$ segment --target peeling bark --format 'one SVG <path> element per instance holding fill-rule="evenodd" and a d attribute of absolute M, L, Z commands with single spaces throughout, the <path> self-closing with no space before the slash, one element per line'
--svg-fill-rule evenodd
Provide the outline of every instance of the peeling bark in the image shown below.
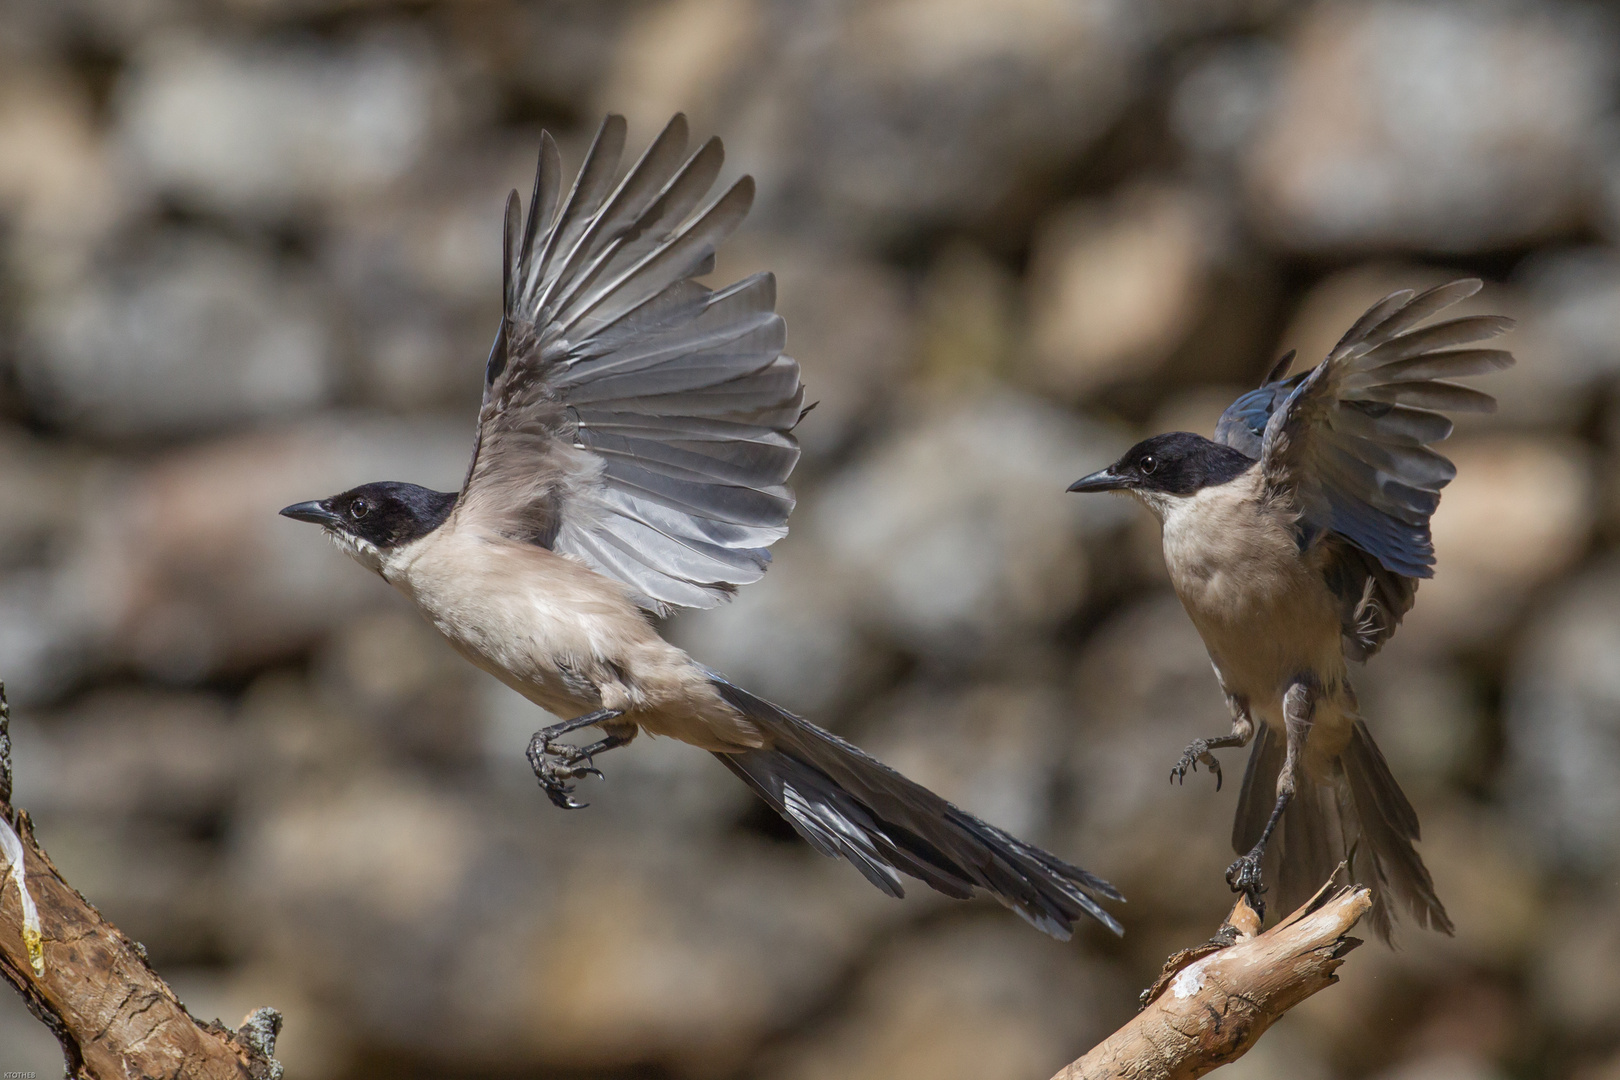
<path fill-rule="evenodd" d="M 1363 887 L 1334 887 L 1330 881 L 1305 905 L 1264 933 L 1259 933 L 1260 919 L 1242 897 L 1210 943 L 1171 956 L 1157 982 L 1142 995 L 1143 1011 L 1083 1057 L 1059 1072 L 1052 1080 L 1192 1080 L 1245 1054 L 1271 1024 L 1296 1004 L 1337 981 L 1336 970 L 1361 940 L 1346 935 L 1371 906 L 1371 893 Z"/>

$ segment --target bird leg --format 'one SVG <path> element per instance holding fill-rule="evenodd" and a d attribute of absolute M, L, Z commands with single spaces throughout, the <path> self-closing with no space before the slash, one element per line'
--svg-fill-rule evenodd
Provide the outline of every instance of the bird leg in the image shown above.
<path fill-rule="evenodd" d="M 555 741 L 561 736 L 580 729 L 614 719 L 622 714 L 623 710 L 602 709 L 540 729 L 532 738 L 527 751 L 528 760 L 540 784 L 553 804 L 564 809 L 582 808 L 587 805 L 571 798 L 574 786 L 565 782 L 588 775 L 602 776 L 592 763 L 594 755 L 629 742 L 633 736 L 610 734 L 599 742 L 582 747 Z"/>
<path fill-rule="evenodd" d="M 1253 735 L 1254 727 L 1246 698 L 1227 694 L 1227 702 L 1233 718 L 1232 732 L 1227 735 L 1196 739 L 1189 745 L 1171 771 L 1171 781 L 1184 783 L 1184 777 L 1189 770 L 1195 772 L 1199 763 L 1204 764 L 1215 777 L 1218 792 L 1221 788 L 1223 779 L 1220 763 L 1211 752 L 1215 749 L 1246 746 Z"/>
<path fill-rule="evenodd" d="M 1293 683 L 1284 695 L 1283 708 L 1286 731 L 1285 758 L 1277 780 L 1277 795 L 1276 802 L 1259 839 L 1250 851 L 1233 862 L 1226 871 L 1226 880 L 1233 891 L 1244 893 L 1257 914 L 1264 918 L 1264 904 L 1260 894 L 1265 890 L 1262 884 L 1261 863 L 1264 850 L 1287 807 L 1295 794 L 1300 755 L 1313 723 L 1317 689 L 1314 679 L 1303 677 Z"/>

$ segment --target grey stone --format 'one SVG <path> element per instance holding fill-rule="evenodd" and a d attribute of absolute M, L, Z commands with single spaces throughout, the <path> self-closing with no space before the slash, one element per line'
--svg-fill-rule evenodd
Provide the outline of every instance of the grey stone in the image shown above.
<path fill-rule="evenodd" d="M 1183 786 L 1170 783 L 1170 769 L 1191 739 L 1228 732 L 1232 724 L 1202 641 L 1174 595 L 1166 590 L 1139 598 L 1094 631 L 1074 668 L 1069 770 L 1074 796 L 1069 847 L 1082 855 L 1085 867 L 1111 881 L 1132 901 L 1124 916 L 1156 923 L 1178 919 L 1197 924 L 1225 915 L 1232 901 L 1222 874 L 1230 859 L 1230 815 L 1248 752 L 1244 750 L 1218 752 L 1226 779 L 1220 794 L 1208 772 L 1189 773 Z"/>
<path fill-rule="evenodd" d="M 1030 398 L 994 390 L 981 397 L 936 401 L 901 425 L 855 465 L 829 480 L 816 506 L 799 511 L 811 530 L 851 578 L 860 598 L 863 619 L 907 647 L 931 655 L 965 658 L 993 645 L 1004 648 L 1019 635 L 1049 630 L 1083 602 L 1091 572 L 1085 543 L 1117 529 L 1127 507 L 1116 501 L 1065 496 L 1064 489 L 1077 477 L 1113 459 L 1125 441 L 1113 431 Z"/>
<path fill-rule="evenodd" d="M 346 44 L 273 45 L 210 40 L 186 33 L 149 36 L 138 51 L 117 96 L 118 138 L 141 183 L 213 212 L 279 217 L 309 205 L 363 196 L 386 186 L 412 168 L 427 152 L 443 106 L 433 54 L 420 41 L 399 36 L 377 36 Z"/>
<path fill-rule="evenodd" d="M 76 430 L 103 436 L 181 434 L 325 404 L 335 385 L 334 352 L 322 308 L 306 287 L 262 254 L 202 234 L 161 234 L 143 251 L 101 265 L 74 290 L 42 300 L 28 315 L 29 342 L 19 374 L 30 403 L 50 420 Z"/>
<path fill-rule="evenodd" d="M 1051 836 L 1053 807 L 1064 760 L 1054 749 L 1069 744 L 1073 720 L 1060 693 L 1035 681 L 942 685 L 937 678 L 918 678 L 870 706 L 871 730 L 860 735 L 859 744 L 882 761 L 973 814 L 1021 838 L 1039 843 Z"/>
<path fill-rule="evenodd" d="M 1531 258 L 1514 273 L 1523 285 L 1533 306 L 1540 331 L 1558 351 L 1570 380 L 1585 388 L 1611 382 L 1620 372 L 1620 253 L 1609 247 L 1588 247 L 1542 253 Z"/>
<path fill-rule="evenodd" d="M 1090 200 L 1063 207 L 1042 222 L 1035 238 L 1029 274 L 1031 338 L 1029 376 L 1039 388 L 1068 399 L 1083 399 L 1123 383 L 1138 383 L 1182 373 L 1197 378 L 1248 377 L 1269 305 L 1257 269 L 1237 239 L 1230 209 L 1212 192 L 1185 185 L 1145 181 L 1103 200 Z"/>
<path fill-rule="evenodd" d="M 1055 1073 L 1126 1018 L 1128 998 L 1106 968 L 1073 949 L 1055 949 L 1013 921 L 984 919 L 947 924 L 893 943 L 886 947 L 833 1016 L 774 1052 L 767 1075 L 793 1080 L 1004 1080 Z"/>
<path fill-rule="evenodd" d="M 496 805 L 394 774 L 366 772 L 331 790 L 267 803 L 247 828 L 235 870 L 253 951 L 286 967 L 345 1016 L 362 1041 L 433 1061 L 492 1068 L 612 1068 L 641 1063 L 739 1063 L 777 1024 L 809 1010 L 833 986 L 878 926 L 907 913 L 845 868 L 807 852 L 739 838 L 672 845 L 666 835 L 624 832 L 591 811 L 565 817 L 536 796 L 525 814 L 495 813 Z"/>
<path fill-rule="evenodd" d="M 43 820 L 71 818 L 111 821 L 144 820 L 185 830 L 229 812 L 247 764 L 235 733 L 229 727 L 226 703 L 213 695 L 130 689 L 99 691 L 51 711 L 19 709 L 17 716 L 17 801 Z"/>
<path fill-rule="evenodd" d="M 883 653 L 860 628 L 861 601 L 852 584 L 814 539 L 800 530 L 773 548 L 773 564 L 764 579 L 739 592 L 732 602 L 710 610 L 682 614 L 670 623 L 670 637 L 698 660 L 786 708 L 814 718 L 824 717 L 882 670 Z"/>
<path fill-rule="evenodd" d="M 139 470 L 108 476 L 83 549 L 63 571 L 97 601 L 109 657 L 165 679 L 185 681 L 273 660 L 307 647 L 329 628 L 366 608 L 407 602 L 331 546 L 314 527 L 277 517 L 278 509 L 293 502 L 325 496 L 374 479 L 401 479 L 455 491 L 464 472 L 471 432 L 461 424 L 394 420 L 351 414 L 331 414 L 293 427 L 261 431 L 175 451 Z"/>
<path fill-rule="evenodd" d="M 1508 790 L 1516 813 L 1534 830 L 1547 862 L 1591 873 L 1609 873 L 1620 860 L 1620 672 L 1620 568 L 1607 561 L 1564 584 L 1534 618 L 1509 669 L 1504 711 L 1508 749 Z"/>
<path fill-rule="evenodd" d="M 1103 132 L 1127 101 L 1146 36 L 1139 21 L 1117 4 L 1026 0 L 1014 5 L 979 0 L 901 0 L 859 5 L 768 5 L 747 0 L 689 0 L 649 9 L 628 27 L 602 101 L 626 103 L 632 117 L 651 125 L 680 107 L 724 125 L 740 161 L 762 178 L 762 213 L 769 221 L 798 228 L 834 226 L 844 237 L 868 242 L 959 222 L 981 227 L 1010 211 L 1025 212 L 1039 191 Z"/>
<path fill-rule="evenodd" d="M 1581 222 L 1597 172 L 1588 135 L 1608 111 L 1608 28 L 1589 15 L 1566 7 L 1398 1 L 1350 5 L 1322 4 L 1311 8 L 1292 37 L 1288 65 L 1276 91 L 1277 103 L 1249 158 L 1247 169 L 1254 216 L 1265 233 L 1287 248 L 1311 251 L 1390 246 L 1457 252 L 1486 250 L 1534 239 Z"/>

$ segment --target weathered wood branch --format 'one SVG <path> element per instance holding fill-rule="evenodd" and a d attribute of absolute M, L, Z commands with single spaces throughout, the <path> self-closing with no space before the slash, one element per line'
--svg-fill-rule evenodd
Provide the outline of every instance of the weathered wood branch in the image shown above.
<path fill-rule="evenodd" d="M 1156 984 L 1142 995 L 1144 1007 L 1134 1018 L 1076 1062 L 1059 1072 L 1052 1080 L 1191 1080 L 1240 1057 L 1289 1009 L 1337 980 L 1336 970 L 1361 940 L 1346 935 L 1371 906 L 1371 894 L 1363 887 L 1335 887 L 1330 880 L 1306 905 L 1261 934 L 1259 918 L 1243 897 L 1210 943 L 1172 956 Z"/>
<path fill-rule="evenodd" d="M 109 922 L 66 881 L 37 842 L 28 815 L 10 805 L 9 712 L 0 683 L 0 830 L 6 830 L 3 847 L 22 852 L 24 872 L 19 883 L 10 858 L 0 854 L 0 975 L 21 994 L 31 1012 L 54 1033 L 62 1046 L 68 1075 L 75 1080 L 129 1080 L 160 1077 L 175 1080 L 279 1080 L 281 1068 L 271 1057 L 281 1018 L 273 1009 L 257 1009 L 236 1031 L 192 1017 L 165 982 L 153 971 L 142 948 Z M 31 919 L 25 919 L 25 899 L 37 909 L 38 936 L 30 949 Z"/>

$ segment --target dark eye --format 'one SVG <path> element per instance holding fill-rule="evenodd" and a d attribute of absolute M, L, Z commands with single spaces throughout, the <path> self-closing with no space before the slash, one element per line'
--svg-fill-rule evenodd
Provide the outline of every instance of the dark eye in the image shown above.
<path fill-rule="evenodd" d="M 1156 471 L 1158 464 L 1156 457 L 1150 454 L 1145 456 L 1139 460 L 1138 467 L 1139 471 L 1145 475 L 1150 475 Z"/>
<path fill-rule="evenodd" d="M 363 499 L 356 499 L 351 503 L 349 511 L 350 516 L 355 519 L 360 519 L 365 517 L 370 509 L 369 504 Z"/>

